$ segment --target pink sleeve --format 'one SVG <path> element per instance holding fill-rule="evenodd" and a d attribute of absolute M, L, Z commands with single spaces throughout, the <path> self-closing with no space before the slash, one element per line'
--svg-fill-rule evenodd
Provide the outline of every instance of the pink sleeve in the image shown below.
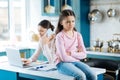
<path fill-rule="evenodd" d="M 77 32 L 78 45 L 78 49 L 80 49 L 80 52 L 71 52 L 71 56 L 72 56 L 78 59 L 82 59 L 86 58 L 86 51 L 83 41 L 82 36 L 78 33 Z"/>
<path fill-rule="evenodd" d="M 56 37 L 56 50 L 59 57 L 62 61 L 68 62 L 79 61 L 79 60 L 71 56 L 69 56 L 67 55 L 65 50 L 64 41 L 61 37 L 57 36 Z"/>

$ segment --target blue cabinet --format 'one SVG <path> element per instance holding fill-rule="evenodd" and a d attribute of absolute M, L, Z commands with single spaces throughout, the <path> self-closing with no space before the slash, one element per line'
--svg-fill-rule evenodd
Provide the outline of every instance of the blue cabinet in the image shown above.
<path fill-rule="evenodd" d="M 6 54 L 6 52 L 0 52 L 0 56 L 5 56 Z"/>
<path fill-rule="evenodd" d="M 2 70 L 0 70 L 0 80 L 17 80 L 17 73 L 15 72 L 8 71 Z"/>
<path fill-rule="evenodd" d="M 79 9 L 80 13 L 80 33 L 82 34 L 85 46 L 88 47 L 90 47 L 90 24 L 88 18 L 88 14 L 90 10 L 90 0 L 80 0 L 80 11 Z"/>
<path fill-rule="evenodd" d="M 19 73 L 18 76 L 19 79 L 22 80 L 55 80 L 57 79 L 43 77 L 30 75 L 29 74 L 25 74 Z"/>

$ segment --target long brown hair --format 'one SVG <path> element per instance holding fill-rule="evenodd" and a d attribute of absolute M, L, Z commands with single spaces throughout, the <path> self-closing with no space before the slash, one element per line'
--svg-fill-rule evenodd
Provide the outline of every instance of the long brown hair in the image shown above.
<path fill-rule="evenodd" d="M 57 34 L 61 31 L 63 30 L 63 25 L 61 25 L 62 20 L 68 16 L 74 16 L 75 18 L 75 15 L 73 11 L 71 10 L 63 10 L 60 15 L 59 18 L 58 24 L 56 30 L 56 34 Z M 75 26 L 74 29 L 76 32 Z"/>
<path fill-rule="evenodd" d="M 39 25 L 37 26 L 40 26 L 46 29 L 50 29 L 49 28 L 53 31 L 54 31 L 54 27 L 51 23 L 51 22 L 47 20 L 43 20 L 37 24 Z"/>

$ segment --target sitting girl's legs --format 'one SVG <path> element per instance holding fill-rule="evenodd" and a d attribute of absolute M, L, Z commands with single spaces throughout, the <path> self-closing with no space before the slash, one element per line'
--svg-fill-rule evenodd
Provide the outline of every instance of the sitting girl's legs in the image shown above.
<path fill-rule="evenodd" d="M 86 80 L 86 76 L 84 72 L 82 71 L 80 70 L 82 69 L 77 68 L 73 63 L 65 62 L 61 62 L 57 64 L 57 67 L 58 71 L 64 74 L 65 74 L 75 77 L 76 80 Z"/>
<path fill-rule="evenodd" d="M 87 78 L 87 80 L 97 80 L 97 75 L 92 71 L 88 65 L 82 62 L 71 62 L 82 71 L 83 71 L 83 74 L 84 72 Z"/>

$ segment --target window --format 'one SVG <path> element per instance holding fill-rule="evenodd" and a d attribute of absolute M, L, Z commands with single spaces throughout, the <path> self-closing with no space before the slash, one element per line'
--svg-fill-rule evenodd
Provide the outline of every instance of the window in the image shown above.
<path fill-rule="evenodd" d="M 25 0 L 0 0 L 0 41 L 5 41 L 14 40 L 21 41 L 24 37 L 25 39 L 24 35 L 25 37 L 26 23 L 26 19 L 25 14 L 26 16 L 25 5 Z"/>
<path fill-rule="evenodd" d="M 8 0 L 0 0 L 0 40 L 8 40 L 9 38 L 9 33 L 8 20 Z"/>

